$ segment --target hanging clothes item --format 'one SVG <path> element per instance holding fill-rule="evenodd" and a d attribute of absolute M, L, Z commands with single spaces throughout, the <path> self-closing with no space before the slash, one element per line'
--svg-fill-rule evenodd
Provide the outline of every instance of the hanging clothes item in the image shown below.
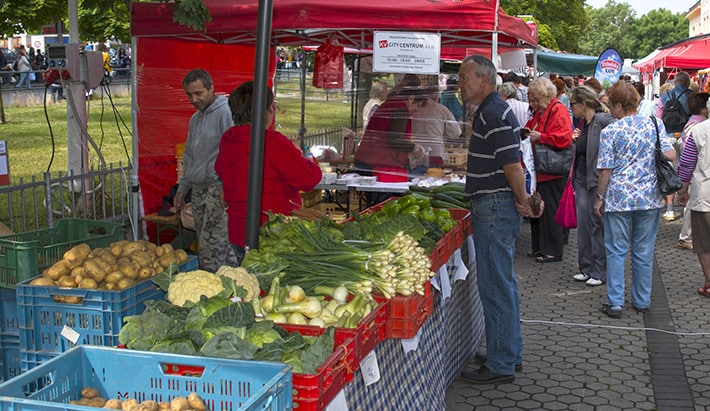
<path fill-rule="evenodd" d="M 344 47 L 338 45 L 337 40 L 327 39 L 325 43 L 317 48 L 314 60 L 313 86 L 318 88 L 331 89 L 343 89 L 344 65 Z"/>

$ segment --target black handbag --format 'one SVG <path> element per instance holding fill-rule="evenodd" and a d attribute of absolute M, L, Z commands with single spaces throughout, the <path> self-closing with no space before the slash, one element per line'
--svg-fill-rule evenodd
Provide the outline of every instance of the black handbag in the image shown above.
<path fill-rule="evenodd" d="M 682 188 L 682 183 L 679 178 L 676 171 L 673 166 L 664 156 L 660 146 L 659 131 L 657 121 L 655 117 L 651 115 L 651 118 L 656 130 L 656 140 L 655 161 L 657 181 L 659 190 L 663 196 L 671 195 Z"/>
<path fill-rule="evenodd" d="M 566 148 L 561 149 L 540 143 L 533 145 L 535 172 L 552 175 L 564 175 L 568 174 L 573 162 L 574 150 L 572 145 Z M 544 132 L 552 112 L 552 108 L 550 108 L 543 129 Z"/>

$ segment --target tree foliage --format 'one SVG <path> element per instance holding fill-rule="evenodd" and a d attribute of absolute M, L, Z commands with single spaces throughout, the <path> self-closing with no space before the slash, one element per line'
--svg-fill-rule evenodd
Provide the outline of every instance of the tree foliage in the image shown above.
<path fill-rule="evenodd" d="M 683 39 L 688 36 L 688 21 L 683 14 L 679 13 L 675 14 L 665 9 L 657 9 L 649 12 L 635 21 L 629 34 L 632 38 L 634 43 L 634 48 L 628 57 L 635 58 L 640 58 L 644 57 L 660 46 L 672 43 Z"/>
<path fill-rule="evenodd" d="M 534 0 L 502 0 L 501 5 L 508 15 L 532 15 L 538 25 L 540 34 L 538 41 L 541 46 L 556 50 L 562 50 L 574 53 L 578 52 L 577 40 L 582 32 L 587 31 L 588 20 L 584 7 L 584 0 L 548 0 L 544 1 Z"/>
<path fill-rule="evenodd" d="M 588 6 L 586 9 L 587 14 L 590 18 L 590 25 L 588 31 L 580 35 L 579 43 L 581 53 L 589 55 L 598 55 L 608 48 L 615 48 L 620 54 L 624 58 L 631 56 L 634 46 L 634 42 L 630 32 L 635 20 L 635 12 L 627 3 L 617 3 L 613 0 L 609 0 L 604 7 L 596 9 Z"/>
<path fill-rule="evenodd" d="M 130 8 L 131 0 L 79 0 L 79 30 L 82 41 L 95 41 L 100 42 L 109 39 L 118 39 L 126 42 L 130 40 Z M 6 37 L 23 32 L 33 33 L 38 31 L 44 25 L 52 25 L 61 20 L 68 28 L 68 0 L 26 0 L 11 2 L 0 2 L 0 30 Z M 196 30 L 204 30 L 206 23 L 212 20 L 203 0 L 156 0 L 165 3 L 171 2 L 174 14 L 173 20 L 178 23 L 192 28 Z"/>

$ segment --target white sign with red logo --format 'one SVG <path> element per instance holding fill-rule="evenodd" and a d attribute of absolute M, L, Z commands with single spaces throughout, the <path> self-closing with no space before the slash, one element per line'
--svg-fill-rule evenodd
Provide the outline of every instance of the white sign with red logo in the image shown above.
<path fill-rule="evenodd" d="M 373 72 L 425 74 L 438 75 L 440 70 L 441 35 L 437 33 L 380 31 L 375 31 L 373 45 Z"/>

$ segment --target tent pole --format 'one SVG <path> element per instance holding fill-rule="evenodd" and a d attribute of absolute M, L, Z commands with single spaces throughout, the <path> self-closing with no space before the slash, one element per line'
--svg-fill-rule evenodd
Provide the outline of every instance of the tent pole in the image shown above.
<path fill-rule="evenodd" d="M 537 59 L 538 55 L 537 56 L 538 48 L 534 48 L 536 49 L 533 49 L 533 70 L 534 68 L 533 74 L 533 78 L 537 78 L 538 76 L 538 63 Z"/>
<path fill-rule="evenodd" d="M 137 72 L 135 64 L 131 72 L 131 102 L 133 116 L 132 127 L 132 157 L 130 182 L 130 200 L 129 205 L 131 209 L 129 213 L 129 220 L 134 241 L 139 239 L 139 230 L 138 228 L 141 223 L 141 214 L 139 204 L 140 195 L 139 190 L 138 170 L 139 164 L 139 153 L 138 149 L 139 131 L 137 122 L 135 119 L 138 112 L 137 81 Z M 136 57 L 138 50 L 136 37 L 132 37 L 131 42 L 132 55 L 130 56 L 132 62 L 137 62 Z"/>
<path fill-rule="evenodd" d="M 491 60 L 496 68 L 496 69 L 500 69 L 499 68 L 497 57 L 498 53 L 498 34 L 499 18 L 500 0 L 496 0 L 494 13 L 494 30 L 492 34 L 492 43 L 491 56 Z"/>
<path fill-rule="evenodd" d="M 258 248 L 258 244 L 261 215 L 261 204 L 265 126 L 266 95 L 268 70 L 269 66 L 273 4 L 273 0 L 259 0 L 258 18 L 254 75 L 254 94 L 252 100 L 253 115 L 250 139 L 250 150 L 246 223 L 246 248 Z"/>
<path fill-rule="evenodd" d="M 306 91 L 306 80 L 307 72 L 306 65 L 307 59 L 305 55 L 305 51 L 302 50 L 301 65 L 300 87 L 301 95 L 301 106 L 299 135 L 299 144 L 301 149 L 304 154 L 307 154 L 307 148 L 304 141 L 306 133 L 305 120 L 305 113 Z"/>

